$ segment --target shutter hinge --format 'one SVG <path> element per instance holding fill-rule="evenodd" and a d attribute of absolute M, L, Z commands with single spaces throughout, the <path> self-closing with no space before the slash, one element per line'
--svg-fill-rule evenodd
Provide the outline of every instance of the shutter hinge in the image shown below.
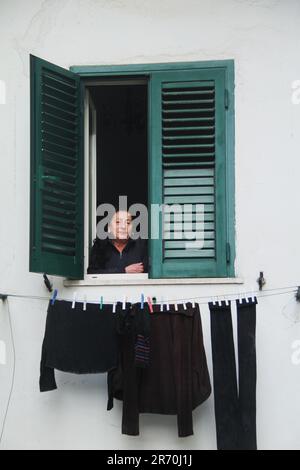
<path fill-rule="evenodd" d="M 231 249 L 230 244 L 228 241 L 226 244 L 226 261 L 229 265 L 230 262 L 231 256 Z"/>
<path fill-rule="evenodd" d="M 229 109 L 229 93 L 228 89 L 225 89 L 225 108 L 226 110 Z"/>

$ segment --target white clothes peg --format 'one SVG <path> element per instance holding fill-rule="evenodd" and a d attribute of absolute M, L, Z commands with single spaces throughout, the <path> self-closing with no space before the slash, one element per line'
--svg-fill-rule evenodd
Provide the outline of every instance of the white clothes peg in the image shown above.
<path fill-rule="evenodd" d="M 112 308 L 112 313 L 116 313 L 116 304 L 114 301 Z"/>
<path fill-rule="evenodd" d="M 84 295 L 83 310 L 86 311 L 87 307 L 87 299 L 86 295 Z"/>
<path fill-rule="evenodd" d="M 77 293 L 76 291 L 73 295 L 72 309 L 75 309 L 77 294 Z"/>
<path fill-rule="evenodd" d="M 163 300 L 163 296 L 161 299 L 160 307 L 160 311 L 163 312 L 164 307 Z"/>
<path fill-rule="evenodd" d="M 242 302 L 242 296 L 240 288 L 239 291 L 239 295 L 238 302 L 241 306 Z"/>

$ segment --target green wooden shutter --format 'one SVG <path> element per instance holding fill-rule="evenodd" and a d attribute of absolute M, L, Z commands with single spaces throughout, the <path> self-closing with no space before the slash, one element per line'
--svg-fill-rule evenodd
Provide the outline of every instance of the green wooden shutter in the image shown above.
<path fill-rule="evenodd" d="M 219 69 L 203 69 L 198 71 L 179 71 L 159 73 L 153 73 L 150 87 L 150 111 L 151 140 L 150 147 L 150 197 L 152 203 L 163 205 L 178 205 L 182 210 L 184 205 L 192 205 L 191 209 L 183 214 L 182 220 L 183 224 L 190 222 L 190 229 L 195 230 L 196 204 L 202 204 L 204 214 L 202 239 L 195 242 L 186 238 L 181 229 L 185 227 L 176 224 L 176 218 L 171 216 L 171 224 L 167 225 L 167 220 L 160 216 L 159 238 L 150 240 L 151 254 L 151 276 L 155 278 L 164 277 L 218 277 L 227 276 L 226 239 L 227 222 L 226 217 L 226 134 L 225 72 Z M 166 231 L 169 231 L 170 237 L 166 238 Z"/>
<path fill-rule="evenodd" d="M 80 78 L 75 74 L 31 55 L 30 59 L 31 77 L 31 215 L 30 222 L 30 271 L 74 278 L 83 278 L 83 155 L 82 110 L 82 95 Z"/>

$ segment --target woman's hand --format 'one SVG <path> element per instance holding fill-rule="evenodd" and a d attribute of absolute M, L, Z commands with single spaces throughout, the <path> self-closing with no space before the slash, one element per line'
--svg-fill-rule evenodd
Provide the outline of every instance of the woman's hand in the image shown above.
<path fill-rule="evenodd" d="M 144 267 L 142 262 L 138 263 L 137 263 L 129 265 L 125 268 L 125 272 L 128 273 L 143 273 L 144 271 Z"/>

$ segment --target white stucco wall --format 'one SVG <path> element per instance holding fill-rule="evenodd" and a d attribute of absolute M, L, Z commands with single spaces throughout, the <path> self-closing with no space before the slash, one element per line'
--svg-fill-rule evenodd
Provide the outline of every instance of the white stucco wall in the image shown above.
<path fill-rule="evenodd" d="M 292 104 L 292 82 L 300 79 L 300 2 L 296 0 L 153 0 L 0 0 L 0 90 L 6 88 L 6 98 L 0 98 L 0 133 L 1 139 L 0 174 L 1 227 L 0 232 L 0 291 L 33 295 L 47 295 L 41 275 L 29 273 L 29 146 L 30 132 L 29 109 L 29 52 L 66 68 L 72 65 L 138 63 L 234 59 L 236 72 L 235 104 L 236 110 L 236 274 L 245 281 L 241 289 L 246 291 L 254 285 L 260 271 L 264 272 L 268 289 L 300 285 L 299 233 L 300 104 Z M 194 437 L 178 440 L 176 417 L 141 416 L 141 435 L 135 439 L 121 434 L 121 408 L 117 403 L 110 413 L 106 411 L 106 384 L 104 376 L 80 377 L 57 373 L 59 391 L 40 395 L 38 388 L 40 352 L 44 330 L 47 301 L 10 298 L 9 303 L 14 335 L 16 363 L 14 385 L 0 449 L 62 449 L 66 448 L 133 449 L 216 449 L 213 401 L 212 397 L 194 413 Z M 293 299 L 293 293 L 261 298 L 257 309 L 257 348 L 258 370 L 257 405 L 258 444 L 261 449 L 276 449 L 300 448 L 300 364 L 292 361 L 293 345 L 300 337 L 300 304 Z M 13 349 L 7 312 L 0 300 L 0 340 L 6 344 L 6 364 L 0 363 L 0 433 L 9 395 L 13 368 Z M 237 285 L 210 286 L 157 286 L 145 289 L 145 293 L 170 298 L 192 297 L 237 292 Z M 114 299 L 127 294 L 129 298 L 138 299 L 136 286 L 100 289 L 108 299 Z M 206 349 L 211 373 L 212 367 L 208 309 L 203 305 L 202 314 Z M 60 278 L 52 278 L 63 296 L 72 297 L 73 288 L 64 288 Z M 94 299 L 100 288 L 80 288 L 78 293 Z"/>

